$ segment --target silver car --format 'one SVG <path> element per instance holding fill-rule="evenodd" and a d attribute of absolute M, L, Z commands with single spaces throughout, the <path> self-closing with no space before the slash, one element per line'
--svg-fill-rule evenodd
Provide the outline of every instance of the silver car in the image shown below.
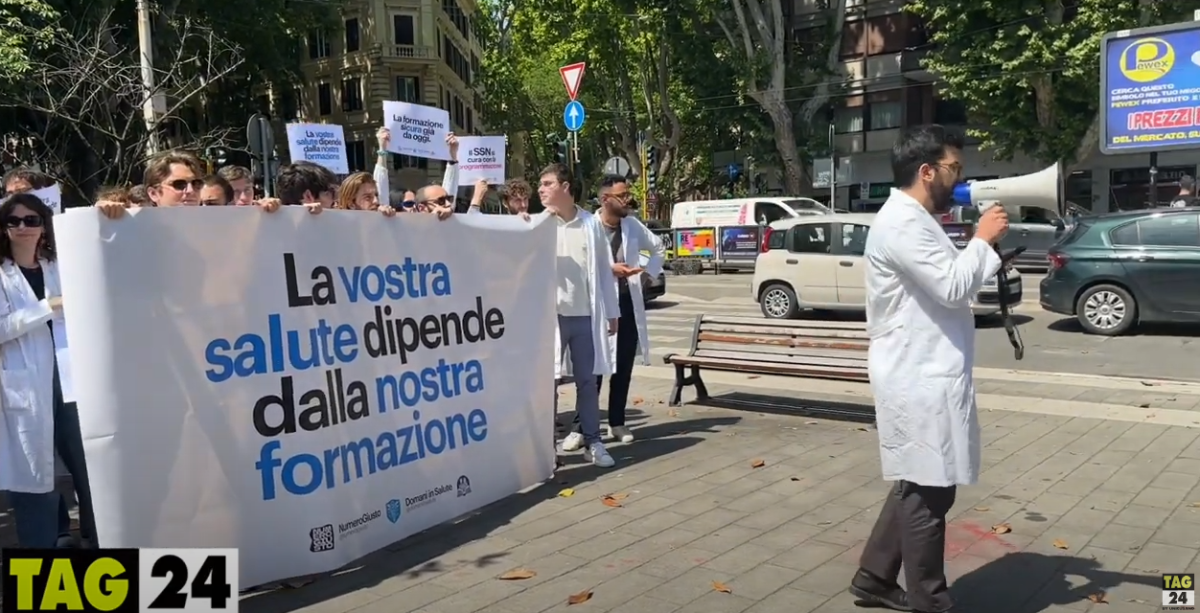
<path fill-rule="evenodd" d="M 1010 225 L 1009 230 L 999 245 L 1002 251 L 1008 251 L 1018 247 L 1025 247 L 1024 251 L 1015 258 L 1014 266 L 1019 268 L 1042 269 L 1048 267 L 1047 255 L 1050 249 L 1064 233 L 1066 228 L 1066 221 L 1055 212 L 1035 207 L 1009 207 Z M 976 223 L 979 216 L 978 210 L 973 207 L 956 207 L 958 221 Z"/>

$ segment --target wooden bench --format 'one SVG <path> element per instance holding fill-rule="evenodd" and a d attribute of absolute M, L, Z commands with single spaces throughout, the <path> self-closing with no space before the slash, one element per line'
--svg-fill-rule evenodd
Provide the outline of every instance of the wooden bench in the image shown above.
<path fill-rule="evenodd" d="M 675 366 L 675 380 L 669 401 L 670 406 L 680 406 L 684 387 L 695 387 L 698 401 L 710 397 L 699 371 L 706 369 L 748 373 L 861 382 L 868 382 L 867 351 L 869 342 L 865 323 L 851 322 L 778 320 L 760 318 L 699 315 L 696 319 L 689 353 L 664 355 L 664 363 Z"/>

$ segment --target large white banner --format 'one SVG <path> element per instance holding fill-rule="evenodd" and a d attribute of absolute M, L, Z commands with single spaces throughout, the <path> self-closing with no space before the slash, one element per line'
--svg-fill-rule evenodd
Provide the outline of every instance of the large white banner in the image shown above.
<path fill-rule="evenodd" d="M 251 208 L 132 209 L 122 220 L 106 220 L 94 208 L 72 210 L 56 220 L 68 335 L 100 543 L 106 547 L 238 547 L 242 586 L 335 569 L 370 552 L 543 481 L 553 474 L 554 225 L 501 216 L 459 216 L 441 223 L 432 216 L 403 215 L 390 219 L 359 211 L 326 211 L 317 217 L 295 206 L 270 214 Z"/>

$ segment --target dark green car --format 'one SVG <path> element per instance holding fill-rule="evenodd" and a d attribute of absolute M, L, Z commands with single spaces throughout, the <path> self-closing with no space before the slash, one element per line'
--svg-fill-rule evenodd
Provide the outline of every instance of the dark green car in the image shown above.
<path fill-rule="evenodd" d="M 1040 305 L 1048 311 L 1076 317 L 1088 333 L 1112 336 L 1123 334 L 1140 322 L 1183 323 L 1200 322 L 1200 207 L 1123 212 L 1081 218 L 1048 252 L 1049 272 L 1040 285 Z"/>

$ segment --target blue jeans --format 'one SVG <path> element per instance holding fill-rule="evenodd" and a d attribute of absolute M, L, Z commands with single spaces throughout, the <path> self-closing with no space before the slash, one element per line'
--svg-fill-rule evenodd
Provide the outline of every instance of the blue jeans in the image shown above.
<path fill-rule="evenodd" d="M 54 374 L 54 450 L 62 460 L 71 476 L 79 506 L 81 536 L 92 539 L 95 546 L 95 522 L 78 412 L 76 403 L 64 403 L 56 367 Z M 66 497 L 55 491 L 37 494 L 9 492 L 8 496 L 13 509 L 19 543 L 22 547 L 37 548 L 53 548 L 59 537 L 69 533 L 69 516 Z"/>
<path fill-rule="evenodd" d="M 576 390 L 576 413 L 580 422 L 580 430 L 587 446 L 601 441 L 600 428 L 599 383 L 594 375 L 595 367 L 595 350 L 592 332 L 592 320 L 590 316 L 558 316 L 560 341 L 563 349 L 569 349 L 574 383 Z M 555 408 L 557 413 L 557 394 L 555 394 Z"/>

